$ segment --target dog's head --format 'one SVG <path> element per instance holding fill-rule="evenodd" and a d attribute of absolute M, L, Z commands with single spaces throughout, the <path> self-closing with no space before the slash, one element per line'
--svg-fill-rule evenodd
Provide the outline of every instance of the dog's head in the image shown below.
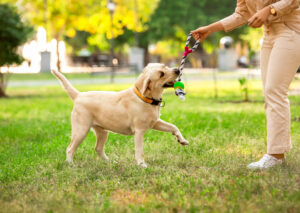
<path fill-rule="evenodd" d="M 164 88 L 173 87 L 175 81 L 179 74 L 179 72 L 178 68 L 170 68 L 164 65 L 165 64 L 155 63 L 149 63 L 144 69 L 142 73 L 137 80 L 135 86 L 139 89 L 143 96 L 156 99 L 161 98 L 162 93 Z"/>

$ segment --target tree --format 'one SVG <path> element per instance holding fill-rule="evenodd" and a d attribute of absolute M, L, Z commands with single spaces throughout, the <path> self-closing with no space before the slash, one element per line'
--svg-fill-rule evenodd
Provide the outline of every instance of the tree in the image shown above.
<path fill-rule="evenodd" d="M 77 31 L 85 31 L 91 34 L 91 37 L 87 39 L 92 45 L 100 47 L 104 46 L 106 50 L 108 46 L 104 39 L 116 38 L 124 33 L 124 27 L 135 32 L 143 31 L 144 23 L 147 22 L 151 14 L 154 10 L 159 0 L 114 0 L 116 7 L 113 19 L 113 23 L 111 26 L 110 15 L 107 6 L 107 0 L 87 0 L 83 1 L 79 0 L 22 0 L 17 3 L 21 5 L 24 12 L 34 25 L 43 25 L 48 33 L 49 37 L 48 39 L 54 38 L 58 41 L 63 39 L 66 37 L 74 37 Z M 58 56 L 57 66 L 60 71 L 59 52 L 57 52 Z M 16 0 L 8 0 L 6 1 L 16 2 Z"/>
<path fill-rule="evenodd" d="M 245 33 L 241 35 L 241 37 L 243 40 L 243 41 L 248 43 L 250 47 L 251 51 L 249 53 L 250 60 L 254 53 L 260 51 L 261 47 L 260 41 L 261 43 L 261 39 L 263 36 L 263 29 L 261 28 L 255 29 L 257 28 L 248 28 Z"/>
<path fill-rule="evenodd" d="M 80 0 L 23 0 L 18 3 L 22 6 L 23 13 L 30 19 L 33 24 L 40 26 L 44 26 L 47 31 L 48 39 L 54 38 L 57 42 L 57 48 L 56 46 L 57 54 L 57 67 L 60 72 L 61 70 L 59 50 L 59 41 L 63 39 L 65 35 L 66 36 L 73 37 L 75 34 L 75 30 L 77 27 L 80 16 L 86 15 L 88 12 L 89 4 L 95 0 L 78 1 Z"/>
<path fill-rule="evenodd" d="M 73 37 L 65 36 L 64 39 L 67 44 L 72 48 L 72 52 L 75 53 L 79 52 L 82 48 L 83 47 L 88 45 L 88 38 L 90 37 L 90 33 L 89 33 L 85 31 L 76 31 L 76 35 Z"/>
<path fill-rule="evenodd" d="M 8 4 L 0 4 L 0 63 L 0 68 L 4 66 L 9 66 L 13 64 L 18 64 L 22 63 L 23 59 L 17 52 L 19 46 L 23 44 L 27 41 L 30 36 L 32 32 L 32 27 L 22 21 L 20 16 L 14 7 Z M 4 97 L 6 96 L 5 92 L 5 88 L 7 83 L 4 78 L 4 74 L 0 72 L 0 97 Z"/>
<path fill-rule="evenodd" d="M 223 0 L 221 5 L 219 0 L 187 0 L 183 1 L 165 0 L 161 0 L 152 16 L 147 24 L 146 30 L 141 34 L 139 42 L 147 51 L 149 43 L 154 43 L 163 40 L 173 40 L 179 42 L 183 46 L 184 46 L 187 34 L 192 30 L 198 28 L 196 27 L 207 25 L 215 21 L 217 21 L 233 13 L 234 9 L 236 5 L 236 1 L 228 0 Z M 202 45 L 206 46 L 218 47 L 220 38 L 225 34 L 223 33 L 216 33 L 209 37 Z M 245 28 L 241 28 L 229 33 L 234 39 L 238 39 Z M 201 46 L 199 46 L 200 50 Z"/>
<path fill-rule="evenodd" d="M 109 11 L 107 10 L 106 5 L 108 1 L 105 0 L 96 5 L 90 6 L 89 15 L 83 16 L 78 20 L 78 29 L 86 31 L 92 34 L 88 40 L 91 45 L 99 47 L 100 50 L 109 51 L 109 45 L 107 40 L 113 38 L 116 40 L 116 46 L 124 44 L 129 42 L 137 46 L 138 44 L 138 34 L 146 30 L 148 26 L 144 24 L 149 22 L 150 17 L 156 8 L 160 0 L 113 0 L 116 5 L 113 17 L 113 23 L 111 23 Z"/>

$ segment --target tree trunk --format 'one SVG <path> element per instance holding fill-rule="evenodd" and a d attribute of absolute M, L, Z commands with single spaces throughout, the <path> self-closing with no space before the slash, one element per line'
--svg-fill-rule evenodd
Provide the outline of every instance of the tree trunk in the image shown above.
<path fill-rule="evenodd" d="M 6 93 L 5 92 L 1 87 L 0 90 L 0 98 L 4 98 L 7 97 Z"/>
<path fill-rule="evenodd" d="M 0 98 L 7 97 L 6 93 L 5 92 L 6 84 L 5 83 L 4 74 L 0 72 Z"/>
<path fill-rule="evenodd" d="M 150 59 L 150 57 L 148 49 L 148 44 L 142 48 L 144 48 L 144 66 L 145 66 L 149 63 Z"/>
<path fill-rule="evenodd" d="M 213 74 L 214 86 L 214 98 L 217 99 L 218 97 L 218 89 L 217 74 L 217 70 L 215 70 L 217 69 L 213 70 Z"/>
<path fill-rule="evenodd" d="M 61 63 L 60 59 L 59 46 L 59 36 L 56 37 L 57 43 L 56 48 L 57 58 L 57 62 L 56 65 L 57 63 L 57 68 L 58 72 L 61 72 Z"/>

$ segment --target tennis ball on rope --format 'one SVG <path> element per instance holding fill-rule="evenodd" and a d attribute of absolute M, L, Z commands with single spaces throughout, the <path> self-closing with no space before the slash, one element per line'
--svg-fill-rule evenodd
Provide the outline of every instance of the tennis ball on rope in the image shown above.
<path fill-rule="evenodd" d="M 184 91 L 184 87 L 185 89 L 184 83 L 180 81 L 178 81 L 174 83 L 175 94 L 183 101 L 185 100 L 185 97 L 186 93 Z"/>
<path fill-rule="evenodd" d="M 174 83 L 174 86 L 173 86 L 175 90 L 181 88 L 179 89 L 184 89 L 185 87 L 183 82 L 179 81 L 178 81 Z"/>

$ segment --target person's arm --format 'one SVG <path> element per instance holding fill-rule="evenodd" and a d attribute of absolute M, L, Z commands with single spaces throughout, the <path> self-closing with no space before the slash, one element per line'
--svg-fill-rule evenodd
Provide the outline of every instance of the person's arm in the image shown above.
<path fill-rule="evenodd" d="M 211 33 L 219 31 L 224 31 L 224 28 L 220 21 L 213 23 L 207 26 L 201 27 L 191 32 L 195 40 L 201 39 L 199 40 L 202 41 L 206 39 Z"/>
<path fill-rule="evenodd" d="M 260 10 L 249 19 L 248 24 L 250 26 L 254 28 L 258 28 L 262 26 L 266 21 L 272 22 L 272 20 L 292 12 L 294 10 L 298 8 L 299 8 L 299 1 L 297 0 L 281 0 L 277 2 L 268 6 L 267 6 Z M 274 9 L 276 13 L 271 15 L 271 9 Z"/>
<path fill-rule="evenodd" d="M 250 27 L 257 28 L 261 27 L 267 20 L 271 15 L 271 6 L 267 6 L 257 12 L 248 20 L 248 24 Z"/>
<path fill-rule="evenodd" d="M 270 6 L 274 8 L 276 12 L 276 17 L 280 17 L 282 16 L 290 13 L 296 9 L 299 8 L 299 0 L 281 0 L 277 2 L 270 5 Z"/>
<path fill-rule="evenodd" d="M 207 26 L 201 27 L 193 31 L 192 32 L 193 36 L 197 41 L 200 37 L 201 42 L 202 41 L 208 36 L 212 33 L 218 31 L 224 31 L 228 32 L 243 25 L 247 23 L 248 19 L 250 18 L 250 14 L 246 5 L 246 4 L 245 0 L 237 0 L 237 5 L 234 13 L 231 15 L 219 21 Z"/>
<path fill-rule="evenodd" d="M 251 16 L 248 10 L 245 0 L 237 0 L 237 3 L 235 11 L 233 14 L 225 18 L 220 21 L 224 27 L 224 31 L 227 32 L 231 31 L 247 23 L 249 19 Z"/>

